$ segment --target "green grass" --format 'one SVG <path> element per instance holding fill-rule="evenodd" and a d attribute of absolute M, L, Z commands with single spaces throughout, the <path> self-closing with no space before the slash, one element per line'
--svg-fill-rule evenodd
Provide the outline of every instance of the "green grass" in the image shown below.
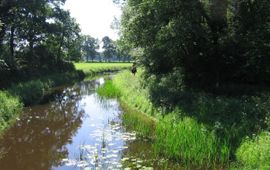
<path fill-rule="evenodd" d="M 118 96 L 122 107 L 124 111 L 123 118 L 123 123 L 128 129 L 135 130 L 141 135 L 152 138 L 156 153 L 165 157 L 185 163 L 185 166 L 189 164 L 204 168 L 226 167 L 229 160 L 230 150 L 226 142 L 220 139 L 215 132 L 210 130 L 204 125 L 200 123 L 193 118 L 189 117 L 182 117 L 182 112 L 179 108 L 169 114 L 170 116 L 164 116 L 164 112 L 162 108 L 155 107 L 149 99 L 148 89 L 141 86 L 141 76 L 142 72 L 141 69 L 135 77 L 128 71 L 121 72 L 114 77 L 113 81 L 109 81 L 110 90 L 114 88 L 120 91 L 120 97 Z"/>
<path fill-rule="evenodd" d="M 195 120 L 189 117 L 185 117 L 180 120 L 174 117 L 176 115 L 169 115 L 157 122 L 156 134 L 155 147 L 157 152 L 169 158 L 179 160 L 187 165 L 195 165 L 203 167 L 213 168 L 215 166 L 221 166 L 224 164 L 226 164 L 229 158 L 229 149 L 225 142 L 220 142 L 215 133 L 208 130 L 204 125 L 199 123 Z"/>
<path fill-rule="evenodd" d="M 257 136 L 252 138 L 248 138 L 245 140 L 243 142 L 237 151 L 236 155 L 238 161 L 240 165 L 235 169 L 247 169 L 251 170 L 256 169 L 265 170 L 269 170 L 270 168 L 270 132 L 264 132 L 261 133 Z"/>
<path fill-rule="evenodd" d="M 113 85 L 112 80 L 106 80 L 104 84 L 97 89 L 97 93 L 101 96 L 107 97 L 110 98 L 116 98 L 120 97 L 121 94 L 119 89 L 118 89 Z"/>
<path fill-rule="evenodd" d="M 142 85 L 152 82 L 146 82 L 141 78 L 143 73 L 139 68 L 137 76 L 132 75 L 129 71 L 118 73 L 110 83 L 115 89 L 120 90 L 120 97 L 118 97 L 125 113 L 122 120 L 128 129 L 135 130 L 141 135 L 151 137 L 157 153 L 166 157 L 183 163 L 186 165 L 194 165 L 203 168 L 217 169 L 221 168 L 225 168 L 254 169 L 269 169 L 269 161 L 270 149 L 269 133 L 263 133 L 252 139 L 245 140 L 247 136 L 253 136 L 270 128 L 270 117 L 269 113 L 270 107 L 270 95 L 267 93 L 250 96 L 222 96 L 204 93 L 191 90 L 183 90 L 178 101 L 178 105 L 169 111 L 160 107 L 156 107 L 152 102 L 150 93 L 153 91 Z M 164 91 L 156 89 L 157 95 L 165 95 Z"/>
<path fill-rule="evenodd" d="M 135 109 L 133 109 L 127 106 L 127 104 L 123 101 L 121 101 L 121 108 L 123 109 L 124 113 L 122 116 L 122 120 L 124 125 L 127 129 L 128 130 L 132 131 L 136 131 L 139 136 L 146 137 L 153 139 L 155 136 L 156 123 L 156 119 L 154 119 L 150 116 L 142 113 Z"/>
<path fill-rule="evenodd" d="M 117 71 L 124 69 L 127 69 L 131 67 L 132 64 L 130 63 L 75 63 L 75 66 L 77 70 L 81 70 L 88 76 L 96 76 L 94 75 L 102 73 L 106 72 Z"/>
<path fill-rule="evenodd" d="M 0 133 L 2 133 L 13 121 L 17 116 L 21 113 L 23 105 L 20 102 L 18 97 L 15 97 L 9 94 L 8 92 L 0 91 L 0 128 Z"/>

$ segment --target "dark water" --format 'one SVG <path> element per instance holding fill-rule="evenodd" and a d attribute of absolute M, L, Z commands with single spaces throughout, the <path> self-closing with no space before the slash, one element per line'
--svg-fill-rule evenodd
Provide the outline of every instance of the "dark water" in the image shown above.
<path fill-rule="evenodd" d="M 143 139 L 138 139 L 135 132 L 127 132 L 121 123 L 121 116 L 122 112 L 117 101 L 113 99 L 105 99 L 98 96 L 95 90 L 100 84 L 104 83 L 104 79 L 100 78 L 92 81 L 78 83 L 72 87 L 64 88 L 59 94 L 55 95 L 53 101 L 49 103 L 26 108 L 24 113 L 14 126 L 6 132 L 0 140 L 0 170 L 47 170 L 51 169 L 56 170 L 119 169 L 180 169 L 180 166 L 162 159 L 156 158 L 150 141 Z"/>

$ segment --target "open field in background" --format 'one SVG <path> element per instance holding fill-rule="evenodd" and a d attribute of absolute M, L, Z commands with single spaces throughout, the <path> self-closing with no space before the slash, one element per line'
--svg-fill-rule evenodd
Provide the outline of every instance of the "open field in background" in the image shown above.
<path fill-rule="evenodd" d="M 132 65 L 132 63 L 75 63 L 75 66 L 77 70 L 82 70 L 86 75 L 87 76 L 95 76 L 95 75 L 107 72 L 118 71 L 123 69 L 127 69 L 131 67 Z"/>

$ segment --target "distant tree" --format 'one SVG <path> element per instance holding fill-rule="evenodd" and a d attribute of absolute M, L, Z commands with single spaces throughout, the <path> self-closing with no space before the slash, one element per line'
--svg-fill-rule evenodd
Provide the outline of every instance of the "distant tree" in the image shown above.
<path fill-rule="evenodd" d="M 98 54 L 97 49 L 99 49 L 99 43 L 98 39 L 96 39 L 88 35 L 84 35 L 86 36 L 83 36 L 82 48 L 84 55 L 85 56 L 87 61 L 89 61 L 89 56 L 91 59 L 93 63 L 94 58 L 98 55 L 96 54 Z"/>
<path fill-rule="evenodd" d="M 120 39 L 118 40 L 117 40 L 115 44 L 116 44 L 116 54 L 119 60 L 120 62 L 120 60 L 125 61 L 129 61 L 131 57 L 131 50 L 127 44 L 124 40 L 125 39 Z"/>
<path fill-rule="evenodd" d="M 103 45 L 103 50 L 104 48 L 103 54 L 105 58 L 109 61 L 110 61 L 110 60 L 116 53 L 116 48 L 114 43 L 113 40 L 112 40 L 107 36 L 106 36 L 102 39 Z"/>

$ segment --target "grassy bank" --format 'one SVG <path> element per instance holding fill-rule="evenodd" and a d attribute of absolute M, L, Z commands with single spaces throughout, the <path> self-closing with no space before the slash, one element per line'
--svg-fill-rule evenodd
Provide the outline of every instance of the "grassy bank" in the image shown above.
<path fill-rule="evenodd" d="M 134 77 L 130 72 L 126 71 L 116 75 L 112 82 L 109 83 L 110 88 L 106 88 L 107 83 L 98 91 L 102 91 L 101 95 L 109 93 L 112 98 L 114 89 L 117 89 L 117 97 L 120 100 L 125 112 L 122 119 L 128 128 L 132 128 L 141 134 L 147 136 L 153 136 L 156 151 L 159 155 L 188 164 L 192 164 L 199 167 L 210 168 L 230 167 L 230 162 L 234 161 L 240 169 L 249 167 L 256 168 L 262 167 L 260 162 L 269 162 L 270 158 L 266 156 L 266 152 L 261 151 L 264 149 L 268 151 L 270 146 L 266 144 L 270 136 L 261 135 L 254 137 L 258 133 L 263 130 L 267 130 L 269 126 L 269 110 L 270 100 L 269 95 L 232 97 L 221 96 L 217 96 L 196 92 L 184 92 L 184 95 L 178 107 L 170 111 L 155 106 L 150 100 L 148 89 L 141 86 L 141 82 L 140 73 Z M 253 152 L 262 154 L 259 156 L 251 157 Z M 145 119 L 156 120 L 150 123 Z M 247 135 L 252 138 L 246 140 Z M 264 163 L 263 168 L 269 165 Z"/>
<path fill-rule="evenodd" d="M 60 85 L 73 83 L 83 78 L 84 74 L 79 71 L 73 71 L 69 72 L 63 73 L 58 73 L 47 76 L 41 78 L 19 83 L 18 84 L 14 84 L 9 88 L 4 91 L 0 91 L 0 133 L 1 133 L 10 126 L 15 119 L 22 111 L 23 106 L 27 106 L 39 103 L 43 98 L 43 97 L 51 92 L 52 88 Z"/>
<path fill-rule="evenodd" d="M 65 84 L 70 84 L 75 82 L 81 79 L 83 79 L 84 76 L 82 72 L 78 71 L 71 71 L 73 72 L 59 73 L 58 73 L 47 76 L 42 77 L 42 78 L 29 81 L 16 84 L 13 84 L 9 89 L 8 87 L 7 91 L 14 96 L 18 96 L 22 103 L 26 106 L 36 104 L 40 102 L 43 98 L 46 95 L 50 93 L 53 87 L 59 86 Z"/>
<path fill-rule="evenodd" d="M 75 66 L 77 70 L 82 70 L 86 75 L 87 76 L 93 76 L 107 72 L 118 71 L 124 69 L 130 68 L 132 64 L 130 63 L 75 63 Z"/>

